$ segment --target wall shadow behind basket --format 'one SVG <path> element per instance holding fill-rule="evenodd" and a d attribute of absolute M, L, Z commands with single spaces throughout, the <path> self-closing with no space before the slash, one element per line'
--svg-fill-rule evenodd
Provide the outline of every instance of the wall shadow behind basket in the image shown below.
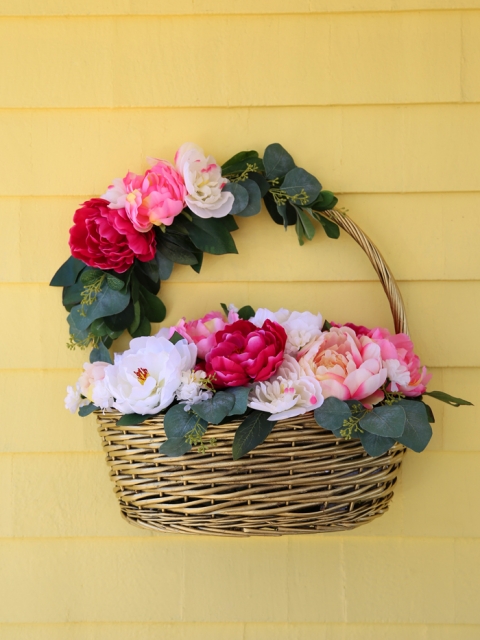
<path fill-rule="evenodd" d="M 312 412 L 294 418 L 278 421 L 266 441 L 241 460 L 232 461 L 232 441 L 240 419 L 224 425 L 209 425 L 209 433 L 218 443 L 203 454 L 191 452 L 181 457 L 169 458 L 159 453 L 158 448 L 166 439 L 163 427 L 163 416 L 155 416 L 138 426 L 116 427 L 121 414 L 97 412 L 99 430 L 122 515 L 131 524 L 156 531 L 231 536 L 302 534 L 349 530 L 369 522 L 387 511 L 405 450 L 398 442 L 383 455 L 373 458 L 366 453 L 358 439 L 344 440 L 317 425 Z M 389 301 L 396 332 L 408 333 L 404 305 L 396 283 L 379 251 L 369 239 L 345 214 L 332 210 L 323 213 L 350 235 L 367 254 L 381 282 Z"/>

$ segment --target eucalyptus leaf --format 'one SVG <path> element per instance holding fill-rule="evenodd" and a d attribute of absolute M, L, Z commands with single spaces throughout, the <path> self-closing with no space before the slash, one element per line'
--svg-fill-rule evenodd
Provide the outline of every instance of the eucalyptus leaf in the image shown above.
<path fill-rule="evenodd" d="M 128 327 L 128 330 L 130 334 L 134 333 L 138 328 L 140 324 L 141 318 L 141 308 L 140 303 L 141 302 L 137 301 L 133 304 L 133 308 L 134 314 L 133 319 Z"/>
<path fill-rule="evenodd" d="M 290 171 L 296 166 L 292 157 L 284 148 L 280 143 L 272 143 L 265 150 L 263 160 L 267 180 L 271 180 L 285 176 Z"/>
<path fill-rule="evenodd" d="M 258 185 L 254 180 L 247 179 L 240 184 L 248 193 L 249 198 L 247 206 L 241 211 L 237 213 L 238 216 L 243 217 L 250 217 L 256 215 L 260 212 L 261 208 L 261 194 L 260 189 Z"/>
<path fill-rule="evenodd" d="M 181 438 L 169 438 L 160 446 L 159 451 L 162 454 L 168 457 L 180 457 L 187 453 L 192 448 L 192 444 L 186 442 L 184 438 L 180 437 Z"/>
<path fill-rule="evenodd" d="M 318 425 L 333 432 L 337 435 L 342 428 L 345 420 L 348 420 L 351 416 L 351 411 L 349 406 L 344 402 L 332 396 L 325 399 L 324 403 L 321 406 L 314 410 L 314 417 Z"/>
<path fill-rule="evenodd" d="M 262 199 L 266 194 L 271 186 L 266 179 L 262 174 L 256 172 L 252 172 L 248 174 L 249 180 L 256 182 L 259 187 L 261 194 Z"/>
<path fill-rule="evenodd" d="M 373 457 L 377 457 L 383 454 L 391 448 L 395 444 L 396 440 L 393 438 L 379 436 L 365 431 L 361 433 L 355 431 L 355 436 L 358 436 L 366 452 Z"/>
<path fill-rule="evenodd" d="M 218 424 L 228 415 L 235 405 L 235 397 L 231 394 L 224 391 L 220 391 L 215 393 L 212 398 L 192 405 L 191 410 L 201 418 L 212 424 Z"/>
<path fill-rule="evenodd" d="M 100 337 L 104 336 L 108 334 L 110 330 L 103 318 L 98 318 L 92 322 L 89 332 L 95 336 Z"/>
<path fill-rule="evenodd" d="M 301 168 L 295 167 L 287 173 L 281 186 L 281 190 L 286 193 L 293 202 L 298 205 L 308 205 L 316 199 L 322 187 L 319 181 L 311 174 Z"/>
<path fill-rule="evenodd" d="M 327 236 L 332 239 L 338 239 L 340 235 L 340 229 L 337 224 L 333 222 L 324 216 L 319 214 L 318 213 L 317 219 L 321 224 Z"/>
<path fill-rule="evenodd" d="M 372 410 L 367 412 L 361 419 L 359 424 L 361 428 L 370 433 L 384 437 L 393 438 L 398 438 L 404 431 L 406 420 L 406 416 L 404 408 L 398 403 L 389 406 L 387 405 L 374 407 Z"/>
<path fill-rule="evenodd" d="M 151 414 L 142 415 L 133 413 L 131 414 L 125 414 L 117 420 L 117 426 L 136 426 L 141 424 L 147 420 L 153 417 Z"/>
<path fill-rule="evenodd" d="M 175 438 L 185 438 L 186 435 L 196 427 L 200 429 L 203 433 L 207 430 L 208 423 L 200 417 L 191 411 L 185 411 L 185 404 L 178 404 L 171 407 L 167 412 L 164 419 L 164 427 L 165 433 L 168 439 Z"/>
<path fill-rule="evenodd" d="M 134 302 L 130 301 L 126 308 L 119 313 L 104 317 L 105 322 L 109 328 L 113 331 L 122 331 L 131 325 L 134 320 L 135 316 L 135 307 Z"/>
<path fill-rule="evenodd" d="M 425 391 L 424 394 L 432 397 L 438 400 L 448 404 L 451 406 L 458 407 L 464 405 L 472 406 L 474 405 L 470 402 L 450 395 L 444 392 L 438 391 L 433 391 L 429 392 Z"/>
<path fill-rule="evenodd" d="M 85 285 L 89 285 L 98 280 L 106 273 L 100 269 L 95 268 L 87 267 L 82 272 L 80 276 L 80 281 Z"/>
<path fill-rule="evenodd" d="M 402 444 L 416 452 L 420 452 L 424 450 L 428 444 L 432 436 L 432 429 L 430 425 L 426 407 L 423 402 L 418 402 L 410 400 L 406 400 L 402 399 L 399 403 L 404 409 L 406 416 L 405 428 L 403 434 L 396 439 Z"/>
<path fill-rule="evenodd" d="M 151 332 L 151 325 L 149 321 L 146 316 L 142 315 L 138 326 L 136 330 L 131 332 L 129 331 L 130 334 L 133 338 L 145 336 L 150 336 Z"/>
<path fill-rule="evenodd" d="M 224 186 L 222 191 L 224 191 L 232 193 L 234 197 L 234 203 L 229 215 L 235 215 L 239 213 L 244 210 L 247 206 L 249 201 L 249 194 L 246 188 L 241 185 L 244 183 L 235 183 L 229 182 Z"/>
<path fill-rule="evenodd" d="M 425 403 L 423 403 L 426 409 L 429 422 L 432 424 L 436 423 L 435 422 L 435 418 L 433 412 L 433 411 L 430 406 Z"/>
<path fill-rule="evenodd" d="M 112 289 L 117 291 L 121 290 L 124 286 L 125 283 L 120 279 L 108 273 L 107 277 L 106 282 L 107 280 L 107 285 Z"/>
<path fill-rule="evenodd" d="M 315 228 L 313 223 L 308 214 L 303 211 L 300 207 L 295 206 L 296 210 L 304 231 L 305 235 L 308 240 L 312 240 L 315 234 Z"/>
<path fill-rule="evenodd" d="M 112 360 L 109 351 L 103 342 L 104 341 L 100 341 L 97 347 L 93 349 L 90 353 L 90 359 L 89 357 L 91 363 L 99 361 L 109 363 L 107 364 L 112 364 Z"/>
<path fill-rule="evenodd" d="M 248 387 L 230 387 L 226 392 L 234 396 L 235 400 L 233 407 L 228 414 L 229 416 L 238 415 L 242 415 L 246 412 L 247 408 L 247 404 L 250 388 Z"/>
<path fill-rule="evenodd" d="M 222 165 L 222 175 L 227 176 L 241 173 L 245 171 L 249 165 L 256 165 L 258 171 L 263 170 L 263 163 L 259 156 L 258 152 L 251 150 L 253 151 L 248 151 L 240 152 L 236 154 Z"/>
<path fill-rule="evenodd" d="M 93 302 L 89 305 L 79 305 L 73 308 L 71 313 L 75 318 L 75 323 L 78 329 L 83 330 L 89 327 L 95 319 L 108 316 L 119 313 L 125 309 L 129 303 L 130 299 L 130 294 L 110 289 L 104 281 Z"/>
<path fill-rule="evenodd" d="M 304 241 L 304 231 L 303 227 L 299 218 L 298 217 L 295 228 L 298 240 L 300 246 L 302 246 L 305 244 Z"/>
<path fill-rule="evenodd" d="M 72 285 L 64 287 L 62 293 L 62 302 L 65 308 L 70 311 L 73 306 L 81 303 L 81 297 L 84 287 L 83 283 L 78 282 Z"/>
<path fill-rule="evenodd" d="M 70 256 L 57 271 L 50 282 L 50 286 L 59 286 L 66 287 L 75 284 L 79 275 L 86 266 L 82 261 Z"/>
<path fill-rule="evenodd" d="M 78 411 L 78 415 L 81 417 L 85 417 L 89 415 L 99 408 L 91 402 L 89 404 L 84 406 L 80 407 Z"/>
<path fill-rule="evenodd" d="M 276 203 L 271 193 L 267 192 L 264 197 L 264 202 L 267 210 L 272 219 L 276 224 L 280 225 L 284 225 L 284 221 L 283 217 L 279 214 Z"/>
<path fill-rule="evenodd" d="M 246 417 L 244 421 L 240 424 L 235 433 L 232 450 L 233 459 L 238 460 L 263 442 L 271 432 L 277 422 L 269 420 L 270 414 L 259 411 L 254 411 Z"/>
<path fill-rule="evenodd" d="M 163 302 L 156 296 L 151 293 L 145 288 L 141 286 L 140 289 L 140 303 L 143 309 L 145 315 L 150 322 L 163 322 L 166 316 L 166 308 Z"/>
<path fill-rule="evenodd" d="M 338 202 L 338 198 L 331 192 L 326 190 L 322 190 L 319 194 L 317 198 L 311 205 L 312 209 L 319 211 L 323 211 L 330 210 L 334 208 Z"/>

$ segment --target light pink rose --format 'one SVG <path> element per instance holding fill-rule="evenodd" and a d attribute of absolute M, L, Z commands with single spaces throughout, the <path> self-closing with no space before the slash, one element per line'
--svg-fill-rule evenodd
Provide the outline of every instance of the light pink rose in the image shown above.
<path fill-rule="evenodd" d="M 382 358 L 387 368 L 389 383 L 386 390 L 395 392 L 399 391 L 409 398 L 421 395 L 425 392 L 428 383 L 432 376 L 427 371 L 426 367 L 421 365 L 419 357 L 414 352 L 414 347 L 412 341 L 407 335 L 402 333 L 391 335 L 387 329 L 377 328 L 370 331 L 369 336 L 380 347 Z"/>
<path fill-rule="evenodd" d="M 92 394 L 96 383 L 104 379 L 105 375 L 105 369 L 109 366 L 108 363 L 99 361 L 92 363 L 86 363 L 82 366 L 84 370 L 79 379 L 80 393 L 91 401 L 92 401 Z"/>
<path fill-rule="evenodd" d="M 191 343 L 193 342 L 197 347 L 197 351 L 199 359 L 205 359 L 206 354 L 215 346 L 216 342 L 215 335 L 218 331 L 222 331 L 226 325 L 237 321 L 239 318 L 237 313 L 233 311 L 229 311 L 228 319 L 223 313 L 213 311 L 208 313 L 200 319 L 187 322 L 183 317 L 172 330 L 172 335 L 175 330 Z"/>
<path fill-rule="evenodd" d="M 320 382 L 323 394 L 325 398 L 332 396 L 342 400 L 359 400 L 368 408 L 382 400 L 385 395 L 379 390 L 386 381 L 387 370 L 382 361 L 380 347 L 367 336 L 357 336 L 354 330 L 348 327 L 332 327 L 329 332 L 323 332 L 322 336 L 315 341 L 311 347 L 299 353 L 298 360 L 300 365 L 307 375 L 313 376 Z"/>
<path fill-rule="evenodd" d="M 130 172 L 122 179 L 115 179 L 103 197 L 110 203 L 108 208 L 115 209 L 123 209 L 137 231 L 146 232 L 150 230 L 153 224 L 158 225 L 163 224 L 167 226 L 171 225 L 174 219 L 184 208 L 186 189 L 182 178 L 172 165 L 165 161 L 154 160 L 154 165 L 142 176 Z"/>

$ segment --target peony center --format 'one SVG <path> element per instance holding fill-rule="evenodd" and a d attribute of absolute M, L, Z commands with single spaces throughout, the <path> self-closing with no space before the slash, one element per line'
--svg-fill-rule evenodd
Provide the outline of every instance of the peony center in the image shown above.
<path fill-rule="evenodd" d="M 144 385 L 147 378 L 148 378 L 149 374 L 148 370 L 145 368 L 138 368 L 134 373 L 140 383 L 140 384 Z"/>

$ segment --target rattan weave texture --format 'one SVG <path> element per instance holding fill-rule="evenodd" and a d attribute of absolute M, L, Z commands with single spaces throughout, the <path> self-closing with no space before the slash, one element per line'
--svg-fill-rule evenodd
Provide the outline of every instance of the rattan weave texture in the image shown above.
<path fill-rule="evenodd" d="M 381 515 L 388 509 L 405 449 L 398 443 L 382 456 L 373 458 L 366 454 L 359 440 L 344 441 L 318 426 L 311 413 L 278 422 L 265 442 L 241 460 L 233 461 L 231 452 L 234 433 L 240 421 L 208 427 L 208 436 L 216 439 L 217 444 L 202 455 L 191 451 L 183 457 L 169 458 L 157 452 L 164 439 L 163 416 L 155 416 L 138 426 L 117 427 L 118 413 L 99 413 L 97 417 L 100 434 L 123 517 L 130 523 L 155 531 L 234 536 L 300 534 L 350 530 Z M 402 299 L 395 281 L 378 249 L 347 216 L 336 211 L 327 211 L 326 215 L 352 236 L 365 251 L 372 263 L 389 300 L 396 331 L 407 333 L 407 323 Z"/>

